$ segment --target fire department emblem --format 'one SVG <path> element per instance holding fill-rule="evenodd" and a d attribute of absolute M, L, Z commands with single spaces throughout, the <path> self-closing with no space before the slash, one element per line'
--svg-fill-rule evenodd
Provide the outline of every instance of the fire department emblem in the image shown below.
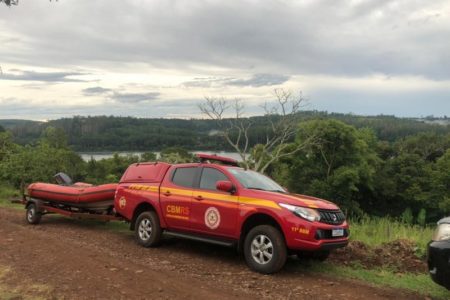
<path fill-rule="evenodd" d="M 204 217 L 206 226 L 211 229 L 217 229 L 220 224 L 221 219 L 220 218 L 220 214 L 217 208 L 213 207 L 209 207 L 206 211 Z"/>
<path fill-rule="evenodd" d="M 126 199 L 125 197 L 121 197 L 119 200 L 119 206 L 121 209 L 125 208 L 126 204 Z"/>

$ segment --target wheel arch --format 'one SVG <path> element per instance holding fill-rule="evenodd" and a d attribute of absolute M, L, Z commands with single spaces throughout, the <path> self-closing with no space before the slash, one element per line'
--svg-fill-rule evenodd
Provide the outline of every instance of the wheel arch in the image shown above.
<path fill-rule="evenodd" d="M 131 221 L 130 224 L 130 230 L 134 230 L 135 228 L 135 224 L 136 220 L 141 213 L 145 211 L 154 211 L 158 216 L 158 212 L 153 205 L 148 202 L 142 202 L 138 205 L 137 205 L 133 212 L 133 216 Z"/>
<path fill-rule="evenodd" d="M 243 254 L 243 249 L 245 238 L 249 231 L 256 226 L 261 225 L 271 225 L 280 231 L 284 239 L 286 239 L 284 232 L 280 223 L 275 217 L 268 213 L 264 212 L 256 212 L 248 216 L 247 216 L 243 223 L 242 222 L 240 233 L 238 245 L 238 251 Z"/>

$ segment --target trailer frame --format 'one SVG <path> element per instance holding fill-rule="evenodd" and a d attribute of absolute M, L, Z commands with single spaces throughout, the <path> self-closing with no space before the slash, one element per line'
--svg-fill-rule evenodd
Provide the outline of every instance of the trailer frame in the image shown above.
<path fill-rule="evenodd" d="M 10 201 L 13 203 L 23 204 L 26 210 L 26 221 L 30 224 L 36 224 L 40 223 L 41 217 L 48 214 L 57 214 L 80 220 L 95 220 L 107 222 L 112 221 L 125 221 L 124 218 L 116 214 L 114 210 L 110 211 L 104 211 L 104 213 L 95 213 L 91 211 L 80 211 L 80 209 L 74 207 L 66 204 L 62 204 L 55 201 L 51 201 L 33 198 L 28 195 L 23 195 L 22 199 L 15 199 Z M 55 207 L 59 205 L 61 207 Z"/>

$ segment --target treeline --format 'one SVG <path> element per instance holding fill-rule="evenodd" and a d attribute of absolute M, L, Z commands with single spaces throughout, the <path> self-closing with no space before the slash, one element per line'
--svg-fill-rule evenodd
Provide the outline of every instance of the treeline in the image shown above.
<path fill-rule="evenodd" d="M 159 151 L 167 147 L 180 146 L 190 150 L 231 150 L 228 144 L 216 134 L 218 129 L 217 124 L 211 120 L 193 119 L 189 120 L 177 119 L 144 119 L 129 117 L 99 116 L 93 117 L 83 117 L 78 116 L 71 118 L 66 118 L 45 122 L 39 122 L 19 120 L 0 120 L 0 124 L 13 133 L 14 142 L 23 145 L 36 143 L 47 127 L 61 128 L 68 135 L 68 143 L 71 148 L 77 151 Z M 404 137 L 426 131 L 442 134 L 449 131 L 449 126 L 438 125 L 412 119 L 383 116 L 366 117 L 347 114 L 340 114 L 312 111 L 298 113 L 298 122 L 313 119 L 336 119 L 359 128 L 370 127 L 379 139 L 392 142 Z M 250 134 L 250 145 L 252 146 L 265 141 L 268 122 L 267 118 L 262 116 L 249 118 L 253 125 Z"/>

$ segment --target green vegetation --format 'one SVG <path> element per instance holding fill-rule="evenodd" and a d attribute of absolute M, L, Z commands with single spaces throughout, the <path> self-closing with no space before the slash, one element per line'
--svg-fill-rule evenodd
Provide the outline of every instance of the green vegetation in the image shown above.
<path fill-rule="evenodd" d="M 23 209 L 23 206 L 19 204 L 12 204 L 10 200 L 14 198 L 19 198 L 20 194 L 19 190 L 16 189 L 10 186 L 11 185 L 0 184 L 0 207 L 18 208 Z"/>
<path fill-rule="evenodd" d="M 449 299 L 450 295 L 450 292 L 444 288 L 435 284 L 427 274 L 396 273 L 392 271 L 384 269 L 376 269 L 368 270 L 358 266 L 340 266 L 329 263 L 315 263 L 308 267 L 311 272 L 330 274 L 343 277 L 362 280 L 369 283 L 383 287 L 389 287 L 402 289 L 438 299 Z"/>
<path fill-rule="evenodd" d="M 359 220 L 354 222 L 350 221 L 351 235 L 351 240 L 360 241 L 371 247 L 381 246 L 379 245 L 401 239 L 413 241 L 417 246 L 416 253 L 422 258 L 426 252 L 427 244 L 430 240 L 434 231 L 434 227 L 415 225 L 409 223 L 405 223 L 388 217 L 382 218 L 372 218 L 368 216 L 365 216 Z"/>

